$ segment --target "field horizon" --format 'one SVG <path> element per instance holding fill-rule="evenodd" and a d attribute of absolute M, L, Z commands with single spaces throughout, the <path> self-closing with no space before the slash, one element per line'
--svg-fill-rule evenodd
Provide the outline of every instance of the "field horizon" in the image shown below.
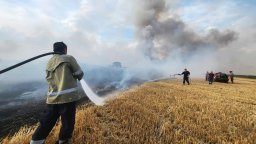
<path fill-rule="evenodd" d="M 182 85 L 181 79 L 167 80 L 163 80 L 155 82 L 149 82 L 126 91 L 117 94 L 103 106 L 96 106 L 90 103 L 79 106 L 77 111 L 75 128 L 72 139 L 72 142 L 76 144 L 85 143 L 252 143 L 256 143 L 256 79 L 235 78 L 235 84 L 217 83 L 210 85 L 205 81 L 197 79 L 192 81 L 192 85 Z M 37 125 L 30 127 L 23 127 L 13 136 L 6 137 L 2 141 L 3 144 L 29 143 L 32 134 Z M 46 143 L 55 143 L 58 139 L 58 134 L 60 127 L 59 121 L 47 138 Z"/>

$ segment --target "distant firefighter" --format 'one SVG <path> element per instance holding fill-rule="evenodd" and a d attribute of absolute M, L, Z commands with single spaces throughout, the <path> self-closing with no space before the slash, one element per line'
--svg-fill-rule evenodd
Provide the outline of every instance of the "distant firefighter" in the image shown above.
<path fill-rule="evenodd" d="M 232 84 L 234 80 L 234 75 L 232 71 L 229 71 L 229 78 L 231 82 Z"/>
<path fill-rule="evenodd" d="M 212 84 L 214 79 L 214 74 L 212 70 L 208 75 L 208 78 L 209 84 Z"/>
<path fill-rule="evenodd" d="M 179 75 L 183 75 L 183 82 L 184 86 L 186 81 L 188 84 L 189 85 L 190 85 L 189 78 L 190 73 L 185 67 L 184 71 Z"/>
<path fill-rule="evenodd" d="M 205 81 L 208 81 L 209 72 L 207 70 L 205 77 Z"/>

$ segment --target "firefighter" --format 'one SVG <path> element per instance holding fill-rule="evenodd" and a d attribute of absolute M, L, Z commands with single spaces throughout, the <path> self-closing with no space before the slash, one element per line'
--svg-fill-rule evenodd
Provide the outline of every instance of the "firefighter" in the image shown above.
<path fill-rule="evenodd" d="M 232 83 L 233 83 L 234 77 L 234 73 L 231 71 L 229 71 L 229 78 L 231 82 Z"/>
<path fill-rule="evenodd" d="M 61 117 L 61 128 L 59 134 L 59 140 L 55 143 L 64 144 L 70 144 L 75 122 L 76 102 L 82 97 L 79 95 L 77 81 L 82 79 L 83 75 L 83 72 L 73 56 L 67 55 L 67 47 L 65 43 L 61 42 L 56 42 L 53 46 L 53 52 L 58 52 L 61 54 L 55 54 L 48 62 L 46 69 L 46 79 L 48 83 L 48 87 L 47 102 L 46 100 L 47 106 L 46 111 L 40 120 L 40 123 L 33 135 L 30 144 L 44 144 L 46 138 L 54 126 L 59 117 Z"/>
<path fill-rule="evenodd" d="M 205 75 L 205 81 L 208 81 L 209 74 L 208 70 Z"/>
<path fill-rule="evenodd" d="M 179 75 L 183 75 L 183 85 L 185 85 L 185 80 L 188 84 L 189 85 L 190 85 L 189 78 L 190 73 L 185 67 L 184 71 Z"/>
<path fill-rule="evenodd" d="M 208 78 L 209 84 L 212 84 L 214 79 L 214 74 L 212 70 L 211 73 L 210 72 Z"/>

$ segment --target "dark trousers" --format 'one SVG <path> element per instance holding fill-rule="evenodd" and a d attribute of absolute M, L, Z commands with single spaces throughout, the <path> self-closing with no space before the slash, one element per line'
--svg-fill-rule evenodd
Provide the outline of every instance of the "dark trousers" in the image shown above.
<path fill-rule="evenodd" d="M 209 84 L 212 84 L 213 82 L 213 78 L 209 78 Z"/>
<path fill-rule="evenodd" d="M 233 79 L 235 78 L 231 77 L 230 79 L 232 84 L 233 83 Z"/>
<path fill-rule="evenodd" d="M 41 140 L 46 139 L 52 129 L 55 125 L 59 117 L 61 117 L 61 121 L 62 125 L 60 130 L 59 137 L 60 140 L 66 140 L 71 138 L 74 128 L 75 121 L 76 103 L 74 102 L 70 102 L 72 103 L 58 104 L 48 104 L 47 107 L 46 111 L 43 116 L 40 120 L 40 124 L 34 133 L 32 137 L 32 140 Z"/>
<path fill-rule="evenodd" d="M 189 82 L 189 77 L 183 77 L 183 83 L 185 86 L 185 81 L 189 84 L 187 85 L 191 84 Z"/>

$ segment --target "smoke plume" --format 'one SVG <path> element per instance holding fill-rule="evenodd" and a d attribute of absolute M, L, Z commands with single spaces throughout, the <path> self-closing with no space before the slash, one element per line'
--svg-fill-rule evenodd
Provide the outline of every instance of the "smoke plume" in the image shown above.
<path fill-rule="evenodd" d="M 170 12 L 170 8 L 165 0 L 157 0 L 159 1 L 151 0 L 144 0 L 139 2 L 141 7 L 139 7 L 137 11 L 136 24 L 139 39 L 139 43 L 138 45 L 139 49 L 142 49 L 143 53 L 152 60 L 161 61 L 165 60 L 169 57 L 172 52 L 176 51 L 180 51 L 182 56 L 192 55 L 198 51 L 209 49 L 218 49 L 222 48 L 226 46 L 238 38 L 237 33 L 231 30 L 225 30 L 221 31 L 217 29 L 211 29 L 205 34 L 199 34 L 194 31 L 175 14 L 171 15 Z"/>

